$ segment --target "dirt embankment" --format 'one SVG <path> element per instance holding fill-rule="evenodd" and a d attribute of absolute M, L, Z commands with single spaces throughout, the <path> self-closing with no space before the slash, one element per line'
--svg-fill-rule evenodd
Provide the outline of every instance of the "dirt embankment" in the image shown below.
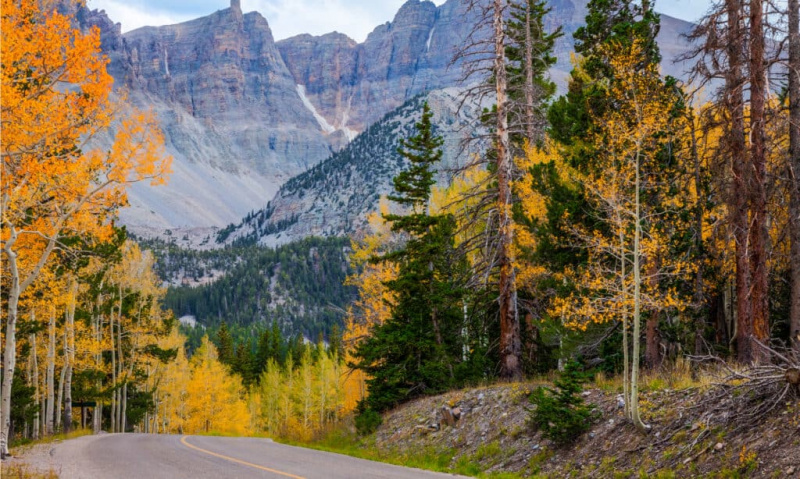
<path fill-rule="evenodd" d="M 452 455 L 450 469 L 476 474 L 484 472 L 490 475 L 506 473 L 510 476 L 573 477 L 777 477 L 800 478 L 800 401 L 793 399 L 785 401 L 754 427 L 738 427 L 735 419 L 722 426 L 713 418 L 703 414 L 708 394 L 699 388 L 680 389 L 652 388 L 642 394 L 641 405 L 644 421 L 653 427 L 649 435 L 640 433 L 624 419 L 621 397 L 614 387 L 588 389 L 583 393 L 586 401 L 595 404 L 602 415 L 589 431 L 568 446 L 556 447 L 529 426 L 529 394 L 536 385 L 523 383 L 459 391 L 415 401 L 387 414 L 381 427 L 369 441 L 379 450 L 389 454 L 425 454 L 443 456 Z"/>

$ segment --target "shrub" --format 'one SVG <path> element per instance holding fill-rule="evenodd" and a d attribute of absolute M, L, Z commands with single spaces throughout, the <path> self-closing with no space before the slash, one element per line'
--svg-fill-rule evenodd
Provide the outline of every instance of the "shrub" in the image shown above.
<path fill-rule="evenodd" d="M 366 408 L 361 410 L 355 418 L 355 425 L 358 432 L 362 436 L 371 434 L 371 433 L 375 432 L 382 423 L 382 416 L 373 409 Z"/>
<path fill-rule="evenodd" d="M 583 384 L 588 380 L 580 370 L 580 365 L 575 361 L 570 361 L 565 367 L 559 378 L 554 381 L 555 389 L 544 387 L 537 388 L 531 395 L 530 402 L 536 407 L 531 410 L 531 423 L 542 431 L 545 437 L 560 445 L 571 443 L 592 426 L 592 422 L 597 418 L 596 406 L 592 404 L 586 404 L 582 396 Z"/>

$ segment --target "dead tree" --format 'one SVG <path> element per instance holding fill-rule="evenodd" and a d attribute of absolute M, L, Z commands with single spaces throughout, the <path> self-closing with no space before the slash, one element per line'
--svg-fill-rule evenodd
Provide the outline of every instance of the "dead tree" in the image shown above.
<path fill-rule="evenodd" d="M 789 0 L 788 5 L 789 38 L 788 89 L 790 116 L 790 156 L 788 166 L 791 191 L 791 200 L 789 214 L 790 219 L 791 249 L 791 292 L 790 315 L 790 336 L 796 350 L 800 353 L 800 0 Z"/>
<path fill-rule="evenodd" d="M 467 87 L 464 97 L 464 104 L 468 99 L 481 105 L 487 97 L 494 100 L 494 107 L 482 120 L 487 120 L 491 115 L 490 153 L 483 155 L 466 167 L 472 167 L 487 160 L 493 160 L 494 166 L 490 183 L 476 186 L 469 194 L 480 196 L 471 209 L 469 222 L 484 222 L 486 226 L 481 233 L 468 239 L 463 246 L 466 250 L 483 249 L 481 264 L 473 272 L 473 278 L 483 278 L 486 285 L 490 278 L 496 277 L 500 332 L 498 347 L 500 359 L 499 373 L 502 378 L 516 380 L 522 377 L 521 355 L 522 351 L 513 253 L 512 182 L 514 171 L 509 139 L 507 66 L 506 61 L 506 39 L 505 20 L 509 6 L 506 0 L 465 0 L 468 12 L 475 14 L 477 19 L 464 48 L 455 55 L 454 63 L 463 62 L 464 82 L 478 81 Z"/>

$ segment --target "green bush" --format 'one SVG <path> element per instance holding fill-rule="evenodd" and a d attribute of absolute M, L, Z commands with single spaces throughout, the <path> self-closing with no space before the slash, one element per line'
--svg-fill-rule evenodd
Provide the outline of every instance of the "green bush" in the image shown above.
<path fill-rule="evenodd" d="M 588 380 L 580 370 L 580 365 L 575 361 L 570 361 L 565 367 L 559 378 L 554 381 L 555 389 L 544 387 L 537 388 L 531 395 L 530 402 L 536 407 L 531 410 L 531 422 L 534 426 L 543 431 L 544 436 L 559 445 L 569 444 L 590 428 L 592 423 L 599 417 L 594 404 L 586 404 L 582 397 L 583 384 Z"/>
<path fill-rule="evenodd" d="M 355 425 L 358 432 L 362 436 L 371 434 L 371 433 L 375 432 L 382 423 L 382 415 L 372 409 L 367 408 L 360 411 L 358 415 L 355 418 Z"/>

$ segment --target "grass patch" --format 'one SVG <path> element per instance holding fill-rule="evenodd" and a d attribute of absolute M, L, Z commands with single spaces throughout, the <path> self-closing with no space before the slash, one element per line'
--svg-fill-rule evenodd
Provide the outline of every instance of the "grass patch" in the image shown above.
<path fill-rule="evenodd" d="M 58 474 L 52 470 L 44 473 L 31 469 L 28 465 L 19 463 L 3 463 L 0 467 L 0 477 L 7 479 L 58 479 Z"/>
<path fill-rule="evenodd" d="M 12 441 L 9 445 L 11 450 L 12 456 L 20 454 L 18 453 L 39 444 L 46 444 L 80 437 L 90 435 L 93 433 L 91 429 L 77 429 L 69 433 L 61 433 L 48 436 L 35 440 L 27 439 L 23 439 Z M 18 450 L 17 454 L 13 452 Z"/>
<path fill-rule="evenodd" d="M 494 465 L 509 455 L 509 451 L 503 451 L 499 443 L 495 441 L 481 446 L 473 456 L 462 456 L 456 459 L 457 449 L 448 449 L 440 450 L 432 448 L 419 449 L 404 453 L 396 450 L 388 449 L 379 450 L 376 446 L 374 436 L 361 437 L 343 430 L 332 432 L 322 439 L 310 442 L 278 440 L 284 444 L 346 455 L 363 459 L 414 468 L 481 478 L 504 479 L 520 479 L 525 476 L 515 473 L 486 473 L 485 469 Z M 491 464 L 483 465 L 482 460 Z"/>

